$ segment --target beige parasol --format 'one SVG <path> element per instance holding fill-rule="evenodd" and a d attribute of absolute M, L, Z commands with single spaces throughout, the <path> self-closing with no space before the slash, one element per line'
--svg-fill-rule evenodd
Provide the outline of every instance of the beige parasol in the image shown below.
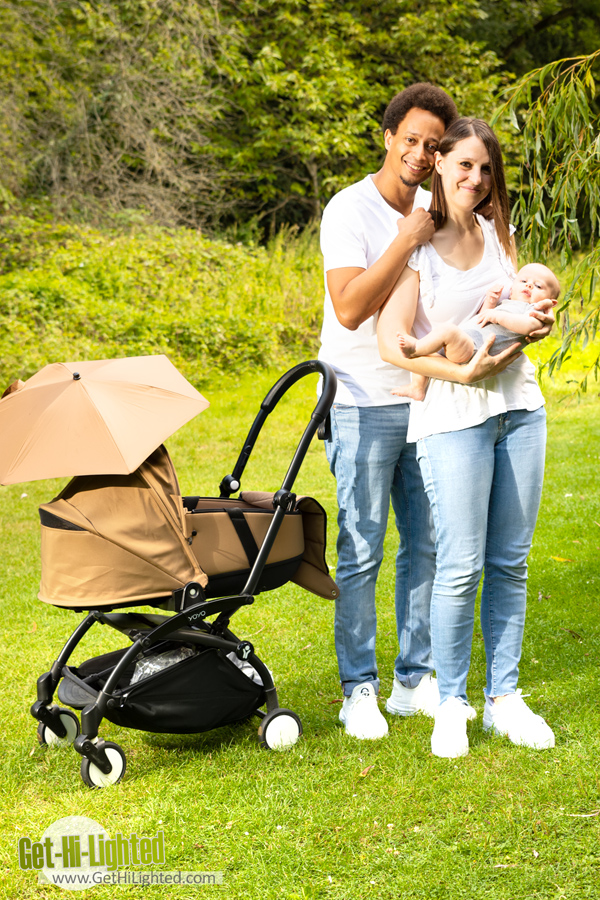
<path fill-rule="evenodd" d="M 6 484 L 56 477 L 131 473 L 170 435 L 209 405 L 208 401 L 185 379 L 164 355 L 54 364 L 49 365 L 0 399 L 0 484 Z"/>

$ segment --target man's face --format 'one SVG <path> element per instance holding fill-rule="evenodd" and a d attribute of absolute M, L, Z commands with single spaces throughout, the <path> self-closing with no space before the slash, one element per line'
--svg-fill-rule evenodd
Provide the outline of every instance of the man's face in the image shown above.
<path fill-rule="evenodd" d="M 445 126 L 442 120 L 433 114 L 417 107 L 413 107 L 399 124 L 396 133 L 392 134 L 390 130 L 386 130 L 384 137 L 387 154 L 384 166 L 407 187 L 416 187 L 428 178 L 433 169 L 434 156 L 445 130 Z"/>

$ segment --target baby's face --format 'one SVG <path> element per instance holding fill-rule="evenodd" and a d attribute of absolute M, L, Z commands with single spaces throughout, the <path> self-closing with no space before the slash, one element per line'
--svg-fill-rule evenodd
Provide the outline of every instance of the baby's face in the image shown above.
<path fill-rule="evenodd" d="M 530 303 L 534 303 L 538 301 L 556 297 L 558 287 L 556 278 L 550 269 L 540 264 L 529 264 L 522 267 L 517 274 L 511 288 L 510 299 Z"/>

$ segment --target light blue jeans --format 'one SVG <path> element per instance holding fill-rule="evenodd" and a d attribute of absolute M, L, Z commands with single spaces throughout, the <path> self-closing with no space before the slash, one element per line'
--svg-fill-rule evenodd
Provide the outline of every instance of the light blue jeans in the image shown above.
<path fill-rule="evenodd" d="M 431 625 L 433 657 L 442 702 L 449 697 L 467 698 L 466 689 L 470 661 L 476 596 L 482 572 L 485 568 L 481 602 L 481 622 L 487 661 L 486 696 L 494 697 L 514 692 L 517 684 L 526 609 L 527 563 L 541 496 L 545 457 L 546 417 L 544 407 L 532 412 L 519 410 L 492 417 L 482 424 L 459 431 L 430 436 L 418 442 L 418 456 L 433 514 L 436 533 L 437 564 L 431 603 Z"/>
<path fill-rule="evenodd" d="M 339 535 L 337 543 L 338 558 L 336 580 L 340 592 L 335 611 L 335 641 L 340 677 L 345 695 L 349 696 L 356 685 L 370 681 L 378 693 L 379 687 L 375 650 L 376 620 L 375 589 L 382 558 L 391 499 L 400 538 L 396 559 L 395 606 L 399 651 L 395 664 L 396 675 L 406 687 L 415 687 L 424 675 L 432 670 L 429 611 L 435 561 L 432 520 L 416 455 L 416 444 L 406 444 L 409 403 L 378 407 L 359 407 L 334 404 L 331 414 L 332 440 L 326 442 L 326 451 L 331 470 L 337 481 Z"/>

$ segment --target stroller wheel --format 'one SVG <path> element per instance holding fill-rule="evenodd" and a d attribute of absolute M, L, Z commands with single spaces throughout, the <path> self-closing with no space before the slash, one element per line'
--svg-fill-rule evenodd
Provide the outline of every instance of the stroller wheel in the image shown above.
<path fill-rule="evenodd" d="M 124 752 L 120 746 L 113 742 L 105 741 L 104 748 L 112 767 L 111 772 L 107 774 L 103 773 L 96 765 L 87 758 L 83 758 L 81 764 L 81 775 L 82 779 L 86 785 L 92 788 L 102 788 L 120 782 L 124 774 L 126 766 L 126 757 Z"/>
<path fill-rule="evenodd" d="M 291 748 L 298 740 L 302 732 L 302 726 L 299 717 L 290 710 L 281 708 L 269 712 L 262 720 L 258 730 L 259 741 L 262 748 L 270 750 L 283 750 Z"/>
<path fill-rule="evenodd" d="M 72 744 L 80 732 L 79 722 L 77 716 L 69 710 L 61 708 L 59 716 L 61 722 L 65 728 L 67 733 L 65 737 L 60 737 L 42 722 L 38 723 L 37 734 L 38 740 L 41 745 L 55 746 L 60 747 Z"/>

